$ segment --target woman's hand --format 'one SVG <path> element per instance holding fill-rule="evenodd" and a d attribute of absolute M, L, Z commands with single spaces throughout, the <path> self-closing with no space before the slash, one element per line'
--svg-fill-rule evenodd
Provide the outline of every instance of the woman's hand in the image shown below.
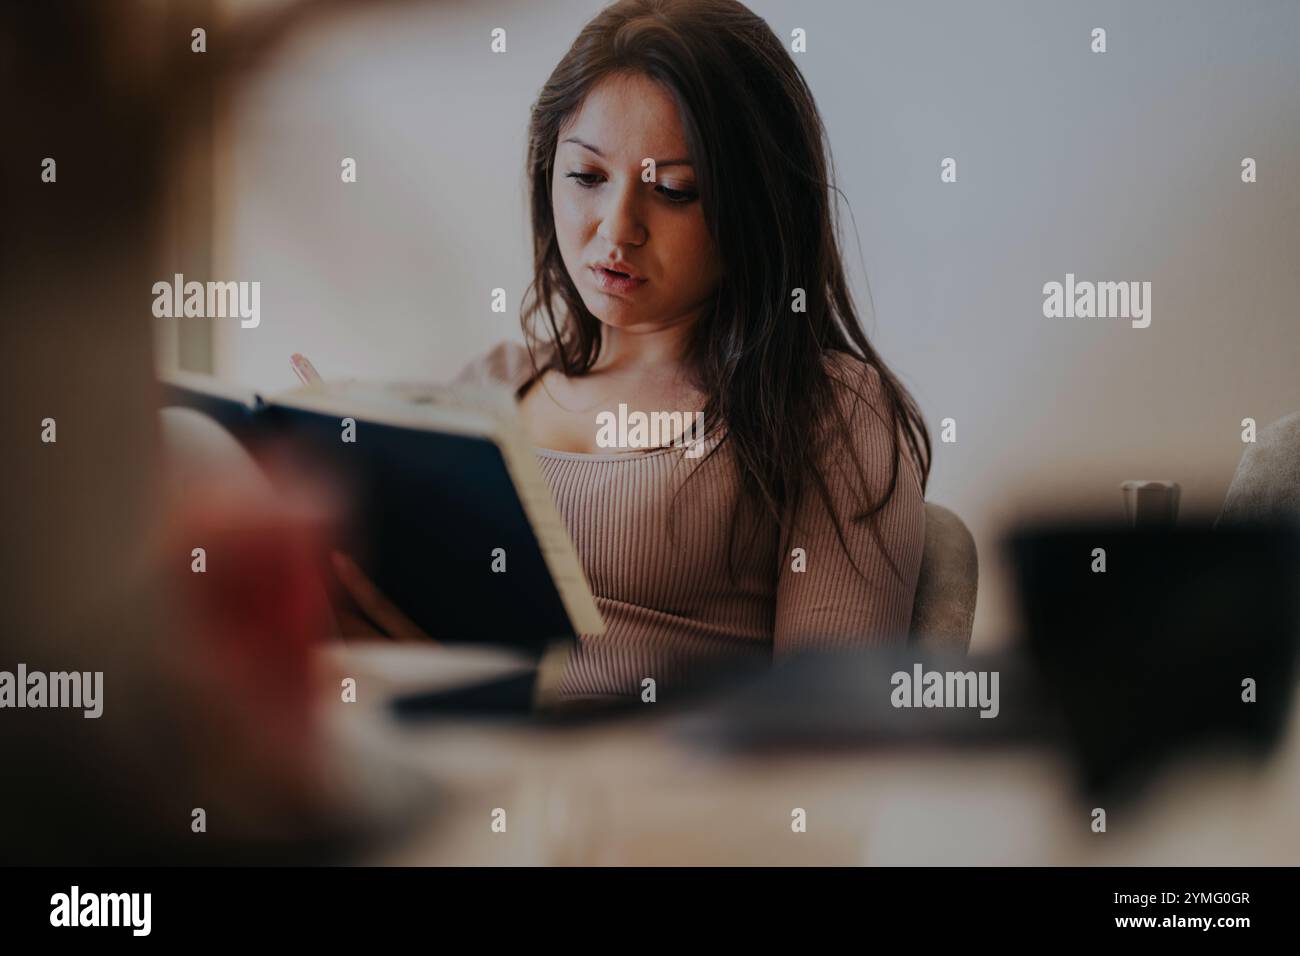
<path fill-rule="evenodd" d="M 436 643 L 387 598 L 348 556 L 334 550 L 331 554 L 331 561 L 338 579 L 351 604 L 336 609 L 341 634 L 346 641 L 367 638 L 414 643 Z"/>

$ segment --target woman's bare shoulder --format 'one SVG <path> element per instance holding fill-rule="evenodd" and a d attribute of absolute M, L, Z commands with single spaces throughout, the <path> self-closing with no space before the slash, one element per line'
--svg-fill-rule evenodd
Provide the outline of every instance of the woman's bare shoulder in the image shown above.
<path fill-rule="evenodd" d="M 453 379 L 453 384 L 470 385 L 488 385 L 503 384 L 515 388 L 520 387 L 534 375 L 534 365 L 526 346 L 513 340 L 507 340 L 499 343 L 487 352 L 467 364 Z"/>

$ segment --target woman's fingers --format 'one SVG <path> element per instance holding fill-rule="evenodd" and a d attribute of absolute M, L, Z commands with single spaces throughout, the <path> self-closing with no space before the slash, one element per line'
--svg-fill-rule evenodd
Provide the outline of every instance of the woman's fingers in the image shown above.
<path fill-rule="evenodd" d="M 432 643 L 432 639 L 385 596 L 349 557 L 339 552 L 332 552 L 331 559 L 339 579 L 365 616 L 387 636 L 396 641 Z"/>

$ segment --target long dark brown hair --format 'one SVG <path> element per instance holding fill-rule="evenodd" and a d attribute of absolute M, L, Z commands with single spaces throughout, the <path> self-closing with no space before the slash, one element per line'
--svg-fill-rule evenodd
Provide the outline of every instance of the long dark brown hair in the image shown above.
<path fill-rule="evenodd" d="M 881 360 L 864 333 L 847 283 L 839 249 L 833 168 L 821 118 L 805 79 L 767 23 L 735 0 L 619 0 L 588 23 L 548 79 L 531 112 L 528 161 L 534 241 L 534 275 L 520 317 L 536 365 L 539 345 L 549 339 L 551 356 L 538 371 L 557 369 L 568 377 L 588 373 L 599 356 L 602 324 L 586 307 L 561 258 L 552 209 L 551 183 L 559 132 L 597 82 L 612 74 L 640 73 L 661 84 L 674 97 L 683 123 L 705 219 L 721 260 L 723 277 L 711 312 L 694 325 L 687 361 L 705 398 L 705 421 L 724 430 L 723 442 L 734 453 L 744 499 L 782 524 L 784 508 L 800 501 L 809 479 L 830 510 L 841 546 L 848 547 L 818 459 L 823 440 L 842 441 L 860 479 L 863 474 L 824 353 L 841 352 L 877 368 L 887 408 L 875 411 L 891 424 L 892 465 L 889 486 L 879 501 L 866 501 L 855 522 L 876 516 L 892 497 L 899 479 L 901 433 L 920 469 L 923 490 L 929 480 L 930 437 L 913 398 Z M 731 521 L 730 554 L 734 555 L 742 501 Z M 806 312 L 792 310 L 793 290 L 804 289 Z M 782 526 L 782 553 L 792 528 Z M 871 530 L 884 549 L 876 519 Z"/>

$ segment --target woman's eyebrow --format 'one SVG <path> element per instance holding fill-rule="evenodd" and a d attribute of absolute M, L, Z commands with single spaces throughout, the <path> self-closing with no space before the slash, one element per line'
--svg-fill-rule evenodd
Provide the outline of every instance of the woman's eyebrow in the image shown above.
<path fill-rule="evenodd" d="M 604 153 L 596 147 L 576 137 L 568 137 L 561 142 L 566 143 L 572 143 L 582 147 L 590 151 L 601 158 L 605 158 Z M 655 168 L 664 168 L 672 166 L 685 165 L 694 165 L 689 158 L 681 158 L 662 161 L 655 160 Z"/>

